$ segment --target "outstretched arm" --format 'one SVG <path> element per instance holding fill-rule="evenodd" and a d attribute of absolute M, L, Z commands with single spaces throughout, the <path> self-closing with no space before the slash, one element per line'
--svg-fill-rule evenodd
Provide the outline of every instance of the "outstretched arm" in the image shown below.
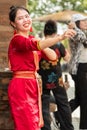
<path fill-rule="evenodd" d="M 55 36 L 55 37 L 42 40 L 40 40 L 38 44 L 40 49 L 42 50 L 43 49 L 47 47 L 49 47 L 67 38 L 70 38 L 75 36 L 76 35 L 76 31 L 75 31 L 72 29 L 68 29 L 68 30 L 63 33 L 65 34 Z"/>

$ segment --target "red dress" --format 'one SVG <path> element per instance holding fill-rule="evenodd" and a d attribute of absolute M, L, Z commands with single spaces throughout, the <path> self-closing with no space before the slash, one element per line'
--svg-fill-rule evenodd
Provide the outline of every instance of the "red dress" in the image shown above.
<path fill-rule="evenodd" d="M 11 111 L 13 118 L 15 126 L 15 130 L 40 130 L 40 129 L 38 125 L 39 118 L 38 99 L 38 89 L 36 79 L 30 78 L 14 78 L 10 81 L 8 89 L 8 96 L 11 109 Z M 18 71 L 35 71 L 34 57 L 33 52 L 33 51 L 37 51 L 39 56 L 39 61 L 41 57 L 44 56 L 41 52 L 41 51 L 38 50 L 37 46 L 37 42 L 33 41 L 35 42 L 32 41 L 32 37 L 26 38 L 22 36 L 18 35 L 17 35 L 13 37 L 10 43 L 8 51 L 8 57 L 10 61 L 11 69 L 13 72 Z"/>

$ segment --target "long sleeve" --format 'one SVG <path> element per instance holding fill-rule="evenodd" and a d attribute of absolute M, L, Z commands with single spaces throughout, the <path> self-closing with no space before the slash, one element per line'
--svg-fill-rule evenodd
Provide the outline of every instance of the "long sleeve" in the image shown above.
<path fill-rule="evenodd" d="M 80 43 L 84 45 L 84 47 L 87 47 L 87 38 L 84 32 L 81 30 L 77 28 L 75 28 L 76 33 L 77 32 L 76 36 L 70 39 L 70 40 L 76 44 Z"/>

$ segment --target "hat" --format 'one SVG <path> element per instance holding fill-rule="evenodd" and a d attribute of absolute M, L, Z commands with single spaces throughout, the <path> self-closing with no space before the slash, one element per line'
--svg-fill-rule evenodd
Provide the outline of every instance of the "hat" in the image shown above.
<path fill-rule="evenodd" d="M 75 22 L 78 21 L 87 19 L 87 16 L 85 16 L 81 14 L 75 14 L 73 15 L 72 16 L 71 21 Z"/>

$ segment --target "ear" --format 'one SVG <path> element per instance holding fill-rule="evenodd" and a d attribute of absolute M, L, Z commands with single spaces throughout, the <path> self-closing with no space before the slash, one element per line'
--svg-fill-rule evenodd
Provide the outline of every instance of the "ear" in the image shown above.
<path fill-rule="evenodd" d="M 16 28 L 16 26 L 14 22 L 10 22 L 11 25 L 15 28 Z"/>

